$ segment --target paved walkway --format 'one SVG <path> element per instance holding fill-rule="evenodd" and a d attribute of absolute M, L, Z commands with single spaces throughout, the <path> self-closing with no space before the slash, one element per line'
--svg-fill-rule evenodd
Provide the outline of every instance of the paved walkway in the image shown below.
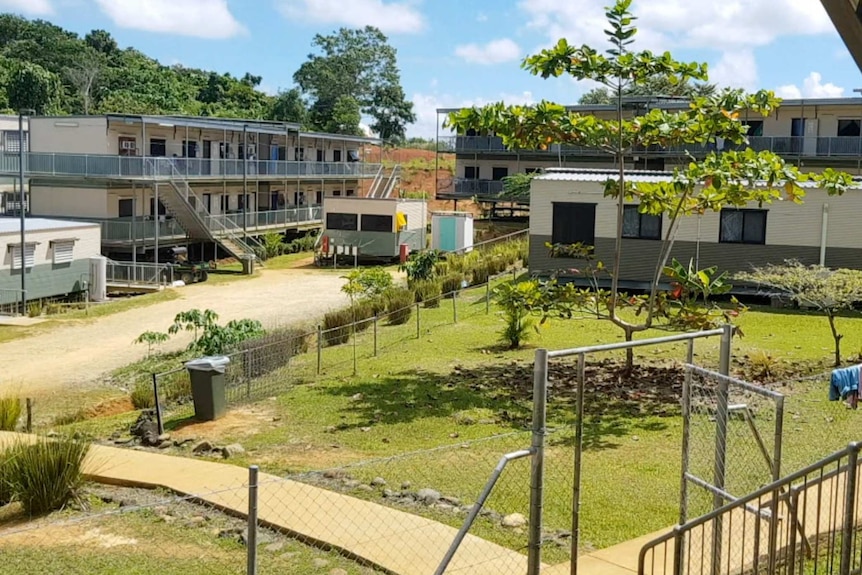
<path fill-rule="evenodd" d="M 337 548 L 362 561 L 398 575 L 429 575 L 433 573 L 457 533 L 456 529 L 422 517 L 327 490 L 261 473 L 259 479 L 259 522 L 311 543 Z M 248 470 L 233 465 L 143 451 L 94 445 L 84 470 L 90 479 L 98 482 L 124 486 L 150 488 L 161 487 L 180 494 L 192 495 L 201 501 L 238 516 L 247 517 L 248 501 Z M 446 572 L 453 574 L 488 575 L 520 575 L 526 572 L 526 556 L 469 534 Z M 14 439 L 15 434 L 0 433 L 0 444 Z"/>

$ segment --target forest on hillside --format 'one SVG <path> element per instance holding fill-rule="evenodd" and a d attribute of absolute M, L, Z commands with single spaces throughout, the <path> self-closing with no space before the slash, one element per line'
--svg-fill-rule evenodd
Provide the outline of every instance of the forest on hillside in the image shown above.
<path fill-rule="evenodd" d="M 361 135 L 360 123 L 363 115 L 371 119 L 371 129 L 384 140 L 403 141 L 407 125 L 415 121 L 412 102 L 407 100 L 401 85 L 395 50 L 388 43 L 388 39 L 377 28 L 351 29 L 342 28 L 330 35 L 315 35 L 310 55 L 293 76 L 295 86 L 273 96 L 260 91 L 261 77 L 246 72 L 242 77 L 178 65 L 167 66 L 131 47 L 121 48 L 109 32 L 95 29 L 82 37 L 44 20 L 30 20 L 10 14 L 1 14 L 0 19 L 0 110 L 11 113 L 30 108 L 38 114 L 175 114 L 300 122 L 305 128 L 335 133 Z"/>

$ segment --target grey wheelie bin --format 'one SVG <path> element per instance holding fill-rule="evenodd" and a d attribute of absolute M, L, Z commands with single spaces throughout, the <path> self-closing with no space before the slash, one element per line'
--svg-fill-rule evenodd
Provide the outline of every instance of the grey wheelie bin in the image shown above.
<path fill-rule="evenodd" d="M 195 413 L 195 418 L 200 421 L 210 421 L 218 419 L 224 416 L 226 412 L 225 371 L 226 367 L 230 362 L 230 358 L 225 356 L 208 356 L 189 361 L 185 365 L 189 373 Z"/>

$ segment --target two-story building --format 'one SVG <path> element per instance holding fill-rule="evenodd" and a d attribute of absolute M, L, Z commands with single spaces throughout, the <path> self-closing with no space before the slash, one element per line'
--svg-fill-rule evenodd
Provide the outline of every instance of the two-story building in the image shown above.
<path fill-rule="evenodd" d="M 296 124 L 261 121 L 172 116 L 108 115 L 95 116 L 32 117 L 29 124 L 30 149 L 24 156 L 24 171 L 29 180 L 30 215 L 101 222 L 103 253 L 118 258 L 154 259 L 160 247 L 180 244 L 200 246 L 202 258 L 211 259 L 225 253 L 240 258 L 253 256 L 256 237 L 271 231 L 282 232 L 321 226 L 321 205 L 326 197 L 362 195 L 372 181 L 377 185 L 386 185 L 380 160 L 368 161 L 377 139 L 308 132 Z M 18 154 L 0 152 L 0 175 L 5 177 L 18 171 Z"/>
<path fill-rule="evenodd" d="M 829 166 L 855 174 L 862 174 L 862 98 L 786 100 L 775 113 L 765 118 L 754 114 L 744 120 L 749 126 L 750 146 L 756 150 L 770 150 L 805 171 L 817 171 Z M 503 179 L 511 174 L 542 171 L 547 168 L 607 169 L 613 167 L 613 158 L 601 150 L 581 147 L 552 144 L 545 150 L 507 150 L 500 138 L 492 134 L 468 133 L 438 138 L 438 152 L 456 154 L 456 165 L 453 182 L 438 182 L 437 197 L 444 199 L 478 198 L 487 201 L 494 201 L 503 188 Z M 718 142 L 714 145 L 665 148 L 633 149 L 626 159 L 626 169 L 665 171 L 688 160 L 688 154 L 700 157 L 713 150 L 728 149 L 728 143 Z M 625 114 L 629 117 L 655 107 L 671 110 L 687 109 L 687 102 L 649 98 L 630 98 L 625 101 Z M 614 116 L 616 107 L 607 105 L 580 105 L 568 107 L 570 111 L 609 119 Z M 438 115 L 446 115 L 455 109 L 438 109 Z"/>

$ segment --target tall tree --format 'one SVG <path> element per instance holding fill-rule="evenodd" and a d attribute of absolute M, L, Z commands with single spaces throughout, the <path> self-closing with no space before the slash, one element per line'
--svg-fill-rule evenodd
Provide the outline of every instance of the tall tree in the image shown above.
<path fill-rule="evenodd" d="M 354 99 L 359 104 L 359 111 L 372 117 L 375 128 L 384 137 L 403 137 L 407 125 L 416 120 L 412 103 L 406 100 L 400 81 L 395 49 L 389 45 L 387 37 L 377 28 L 369 26 L 362 29 L 352 29 L 342 28 L 332 35 L 316 35 L 312 44 L 320 53 L 312 53 L 294 75 L 294 80 L 300 88 L 311 100 L 311 123 L 319 130 L 330 124 L 343 125 L 343 117 L 333 123 L 332 118 L 336 111 L 343 115 L 348 97 Z M 351 120 L 351 125 L 344 126 L 345 133 L 358 133 L 361 116 Z"/>
<path fill-rule="evenodd" d="M 98 78 L 101 76 L 103 67 L 101 62 L 94 56 L 92 57 L 84 57 L 73 67 L 66 70 L 66 75 L 71 84 L 76 88 L 82 104 L 82 110 L 84 114 L 90 114 L 92 108 L 93 94 L 96 88 Z"/>
<path fill-rule="evenodd" d="M 62 97 L 62 86 L 58 76 L 38 65 L 26 62 L 14 62 L 10 71 L 7 89 L 8 102 L 10 107 L 15 110 L 31 109 L 41 115 L 57 113 L 60 109 Z"/>
<path fill-rule="evenodd" d="M 623 93 L 624 97 L 641 97 L 660 96 L 691 99 L 699 97 L 708 97 L 717 93 L 717 85 L 706 82 L 693 82 L 688 78 L 675 82 L 671 81 L 665 76 L 659 74 L 648 78 L 641 84 L 633 84 L 626 86 Z M 607 86 L 600 86 L 587 92 L 580 97 L 579 104 L 593 104 L 610 105 L 615 103 L 615 95 Z"/>
<path fill-rule="evenodd" d="M 287 91 L 282 91 L 272 100 L 267 115 L 267 119 L 285 122 L 292 122 L 304 125 L 307 123 L 308 111 L 306 106 L 298 89 L 295 88 Z"/>
<path fill-rule="evenodd" d="M 725 90 L 712 96 L 695 98 L 688 109 L 671 112 L 655 108 L 636 118 L 626 119 L 623 112 L 623 96 L 633 86 L 643 86 L 659 75 L 673 83 L 708 80 L 706 64 L 676 62 L 668 52 L 659 56 L 647 51 L 633 52 L 631 46 L 637 33 L 630 8 L 633 0 L 618 0 L 606 10 L 610 46 L 603 55 L 590 46 L 572 46 L 563 38 L 554 46 L 526 59 L 523 65 L 528 71 L 543 78 L 569 76 L 576 80 L 590 79 L 604 85 L 615 97 L 616 117 L 610 120 L 570 111 L 565 106 L 544 101 L 534 106 L 508 106 L 502 103 L 450 113 L 446 123 L 462 134 L 470 129 L 495 132 L 509 148 L 545 149 L 554 142 L 603 150 L 613 161 L 619 172 L 605 182 L 605 195 L 616 200 L 615 248 L 608 269 L 611 275 L 611 293 L 595 296 L 588 306 L 598 309 L 597 300 L 604 306 L 604 316 L 623 331 L 626 339 L 653 326 L 662 313 L 659 284 L 668 262 L 681 219 L 687 215 L 719 210 L 724 206 L 742 206 L 785 199 L 800 204 L 805 194 L 798 182 L 811 179 L 831 194 L 841 194 L 853 183 L 850 175 L 827 169 L 821 174 L 803 174 L 771 152 L 748 149 L 708 154 L 704 159 L 691 158 L 689 163 L 677 169 L 668 182 L 649 183 L 628 181 L 625 169 L 626 159 L 636 148 L 654 146 L 682 146 L 712 142 L 718 137 L 742 145 L 747 144 L 747 127 L 740 119 L 743 113 L 769 115 L 780 105 L 772 92 L 763 91 L 749 95 L 737 90 Z M 629 297 L 619 292 L 623 243 L 624 210 L 626 201 L 638 203 L 640 213 L 664 216 L 667 223 L 650 284 L 649 294 L 642 299 Z M 621 309 L 633 301 L 640 314 L 621 314 Z M 570 257 L 578 251 L 555 248 L 551 252 Z M 633 357 L 629 349 L 626 365 L 631 368 Z"/>
<path fill-rule="evenodd" d="M 85 36 L 84 40 L 87 45 L 96 51 L 101 53 L 108 57 L 113 57 L 120 51 L 116 41 L 109 32 L 101 29 L 94 29 Z"/>

